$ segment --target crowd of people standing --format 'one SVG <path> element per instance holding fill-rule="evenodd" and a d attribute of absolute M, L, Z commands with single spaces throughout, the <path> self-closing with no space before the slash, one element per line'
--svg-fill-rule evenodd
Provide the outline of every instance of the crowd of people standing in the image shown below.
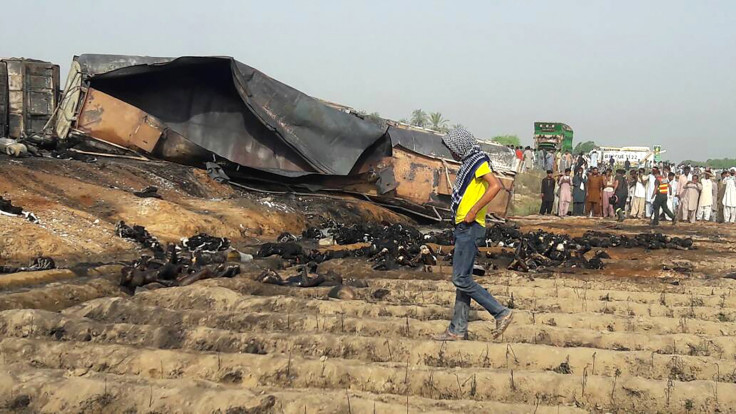
<path fill-rule="evenodd" d="M 661 217 L 674 223 L 679 220 L 692 222 L 705 221 L 736 223 L 736 168 L 720 171 L 682 165 L 678 167 L 661 163 L 650 168 L 632 169 L 628 159 L 622 168 L 614 169 L 615 163 L 613 158 L 602 164 L 593 150 L 587 157 L 582 154 L 575 157 L 568 151 L 556 157 L 554 152 L 543 151 L 541 167 L 548 173 L 541 183 L 540 197 L 542 201 L 539 213 L 573 216 L 610 217 L 621 221 L 626 218 L 650 220 L 651 225 L 658 225 Z M 533 161 L 537 157 L 528 146 L 522 153 L 523 169 L 539 168 Z"/>

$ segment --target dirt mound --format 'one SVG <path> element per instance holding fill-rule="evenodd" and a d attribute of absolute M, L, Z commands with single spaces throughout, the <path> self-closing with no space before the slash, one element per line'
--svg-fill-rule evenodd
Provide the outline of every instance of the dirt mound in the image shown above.
<path fill-rule="evenodd" d="M 0 195 L 38 216 L 41 224 L 35 224 L 21 218 L 0 215 L 0 257 L 3 262 L 25 264 L 30 259 L 41 254 L 54 257 L 60 266 L 82 261 L 116 261 L 135 257 L 135 245 L 113 235 L 117 221 L 142 225 L 163 242 L 174 241 L 203 232 L 243 243 L 251 243 L 271 239 L 283 231 L 299 234 L 307 227 L 331 219 L 346 223 L 370 221 L 406 222 L 406 218 L 370 203 L 351 199 L 246 193 L 212 181 L 204 171 L 165 162 L 144 162 L 125 160 L 100 160 L 96 163 L 35 158 L 12 160 L 5 158 L 0 164 Z M 133 193 L 154 185 L 163 199 L 137 197 Z"/>

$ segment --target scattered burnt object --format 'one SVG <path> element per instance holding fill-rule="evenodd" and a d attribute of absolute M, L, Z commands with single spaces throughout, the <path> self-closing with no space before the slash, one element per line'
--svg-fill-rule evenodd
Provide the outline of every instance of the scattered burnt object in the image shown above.
<path fill-rule="evenodd" d="M 652 250 L 663 249 L 690 250 L 695 249 L 694 243 L 692 238 L 671 237 L 660 233 L 641 233 L 633 236 L 621 235 L 617 235 L 610 233 L 594 231 L 587 231 L 582 237 L 573 239 L 576 243 L 601 248 L 619 247 L 630 248 L 643 248 Z"/>
<path fill-rule="evenodd" d="M 5 199 L 0 195 L 0 214 L 11 216 L 24 217 L 29 221 L 33 223 L 38 223 L 39 221 L 38 217 L 34 214 L 30 212 L 24 211 L 20 206 L 14 206 L 10 200 Z"/>
<path fill-rule="evenodd" d="M 116 224 L 116 234 L 120 237 L 135 241 L 152 252 L 154 256 L 144 255 L 121 270 L 120 287 L 126 292 L 132 295 L 138 287 L 158 288 L 176 286 L 185 286 L 204 279 L 225 277 L 230 278 L 240 273 L 240 265 L 233 262 L 241 262 L 241 253 L 230 248 L 230 241 L 226 238 L 216 237 L 203 233 L 187 238 L 182 239 L 179 244 L 168 244 L 164 250 L 161 243 L 142 226 L 128 226 L 123 220 Z"/>
<path fill-rule="evenodd" d="M 7 200 L 0 196 L 0 211 L 2 211 L 12 215 L 21 215 L 23 211 L 22 207 L 14 206 L 10 200 Z"/>
<path fill-rule="evenodd" d="M 183 246 L 177 246 L 169 243 L 164 254 L 154 258 L 150 256 L 144 255 L 129 265 L 122 268 L 121 273 L 120 286 L 122 290 L 129 294 L 133 295 L 138 287 L 156 288 L 178 286 L 186 286 L 200 280 L 215 278 L 230 278 L 240 274 L 240 265 L 226 262 L 227 253 L 219 252 L 221 257 L 219 260 L 210 258 L 206 260 L 202 259 L 201 252 L 191 252 Z"/>
<path fill-rule="evenodd" d="M 137 225 L 129 226 L 122 220 L 116 224 L 115 231 L 116 235 L 122 238 L 134 241 L 141 245 L 141 246 L 152 250 L 157 257 L 162 256 L 164 252 L 161 243 L 154 237 L 142 226 Z"/>
<path fill-rule="evenodd" d="M 452 262 L 452 250 L 434 252 L 429 243 L 452 243 L 452 228 L 423 234 L 415 227 L 399 224 L 358 224 L 346 226 L 329 221 L 321 228 L 315 227 L 305 230 L 301 240 L 287 232 L 279 237 L 280 243 L 266 243 L 260 247 L 257 256 L 262 257 L 278 255 L 294 266 L 311 262 L 320 263 L 327 260 L 346 257 L 364 257 L 371 263 L 374 270 L 386 271 L 402 268 L 420 268 L 426 272 L 432 272 L 438 261 Z M 474 274 L 481 276 L 488 271 L 503 266 L 510 270 L 525 272 L 542 271 L 553 268 L 598 270 L 605 267 L 605 260 L 612 257 L 603 249 L 617 247 L 655 249 L 664 248 L 686 250 L 695 248 L 691 238 L 670 237 L 659 233 L 642 233 L 631 237 L 591 231 L 575 238 L 542 230 L 523 232 L 516 224 L 496 223 L 485 230 L 484 247 L 495 247 L 512 248 L 515 252 L 486 252 L 486 259 L 499 261 L 504 263 L 487 263 L 474 269 Z M 337 245 L 351 245 L 359 243 L 368 243 L 371 245 L 351 250 L 320 251 L 306 249 L 298 242 L 316 239 L 321 236 L 329 235 Z"/>
<path fill-rule="evenodd" d="M 213 253 L 227 250 L 230 246 L 230 242 L 228 238 L 215 237 L 205 233 L 201 233 L 191 237 L 183 239 L 181 243 L 184 248 L 191 252 Z"/>
<path fill-rule="evenodd" d="M 158 188 L 154 186 L 150 186 L 145 188 L 140 191 L 133 192 L 134 195 L 141 198 L 155 198 L 162 199 L 162 197 L 158 192 Z"/>
<path fill-rule="evenodd" d="M 0 274 L 5 274 L 21 272 L 34 271 L 50 270 L 56 268 L 56 263 L 51 257 L 40 256 L 35 258 L 30 262 L 28 266 L 17 267 L 11 266 L 0 266 Z"/>

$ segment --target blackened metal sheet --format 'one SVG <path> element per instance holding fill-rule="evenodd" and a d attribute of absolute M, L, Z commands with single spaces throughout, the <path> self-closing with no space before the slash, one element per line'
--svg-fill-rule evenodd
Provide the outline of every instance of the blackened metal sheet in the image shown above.
<path fill-rule="evenodd" d="M 404 148 L 423 155 L 451 160 L 453 159 L 452 154 L 442 140 L 443 135 L 430 131 L 418 129 L 411 127 L 399 127 L 391 125 L 388 129 L 388 133 L 390 137 L 392 146 L 400 146 Z M 482 141 L 479 143 L 481 147 L 490 157 L 495 169 L 509 170 L 513 168 L 515 156 L 515 152 L 501 145 Z"/>
<path fill-rule="evenodd" d="M 441 135 L 428 131 L 424 131 L 413 129 L 390 126 L 388 132 L 393 146 L 399 145 L 412 151 L 425 155 L 449 159 L 453 158 L 448 148 L 443 144 Z"/>
<path fill-rule="evenodd" d="M 125 55 L 93 54 L 84 54 L 73 58 L 79 63 L 85 74 L 85 76 L 92 77 L 126 67 L 141 65 L 150 65 L 167 63 L 175 59 L 168 57 L 131 56 Z"/>
<path fill-rule="evenodd" d="M 183 57 L 178 59 L 110 56 L 104 55 L 82 55 L 78 59 L 89 85 L 139 108 L 163 121 L 168 127 L 200 146 L 238 164 L 266 170 L 283 170 L 288 176 L 297 173 L 313 173 L 337 175 L 347 175 L 363 153 L 385 133 L 385 128 L 325 104 L 267 76 L 248 66 L 226 57 Z"/>

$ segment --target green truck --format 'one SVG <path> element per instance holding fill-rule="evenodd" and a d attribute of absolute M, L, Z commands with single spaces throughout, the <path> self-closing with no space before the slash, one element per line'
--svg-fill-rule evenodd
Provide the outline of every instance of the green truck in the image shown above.
<path fill-rule="evenodd" d="M 566 124 L 557 122 L 534 122 L 534 141 L 536 149 L 551 149 L 557 151 L 572 151 L 573 147 L 573 131 L 571 127 Z"/>

